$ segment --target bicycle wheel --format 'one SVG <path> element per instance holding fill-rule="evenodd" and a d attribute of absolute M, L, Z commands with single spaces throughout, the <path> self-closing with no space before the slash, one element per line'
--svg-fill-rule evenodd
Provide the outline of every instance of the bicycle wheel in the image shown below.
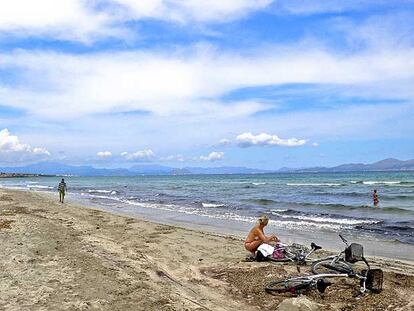
<path fill-rule="evenodd" d="M 289 278 L 291 279 L 279 280 L 271 282 L 265 286 L 265 291 L 268 293 L 274 293 L 272 292 L 280 293 L 284 293 L 289 292 L 293 294 L 297 294 L 300 291 L 306 289 L 310 287 L 312 281 L 310 279 L 306 278 Z"/>
<path fill-rule="evenodd" d="M 353 271 L 352 267 L 347 263 L 341 259 L 338 260 L 333 262 L 333 258 L 327 258 L 319 260 L 313 262 L 311 268 L 311 269 L 314 274 L 323 274 L 327 273 L 340 274 L 347 273 L 347 274 Z"/>

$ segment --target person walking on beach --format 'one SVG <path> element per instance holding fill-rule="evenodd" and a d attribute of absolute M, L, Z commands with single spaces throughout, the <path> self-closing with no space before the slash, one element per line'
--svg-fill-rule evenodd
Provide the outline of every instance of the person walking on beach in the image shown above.
<path fill-rule="evenodd" d="M 269 220 L 268 216 L 264 215 L 262 215 L 258 220 L 256 225 L 252 228 L 247 237 L 245 241 L 245 249 L 253 253 L 254 253 L 260 245 L 264 243 L 274 242 L 278 242 L 280 240 L 274 235 L 266 236 L 264 233 L 264 227 L 267 226 Z"/>
<path fill-rule="evenodd" d="M 379 202 L 379 199 L 378 194 L 376 188 L 373 193 L 373 203 L 375 207 L 378 206 Z"/>
<path fill-rule="evenodd" d="M 64 203 L 64 200 L 65 194 L 67 191 L 67 186 L 64 180 L 65 179 L 62 179 L 58 186 L 59 198 L 60 203 Z"/>

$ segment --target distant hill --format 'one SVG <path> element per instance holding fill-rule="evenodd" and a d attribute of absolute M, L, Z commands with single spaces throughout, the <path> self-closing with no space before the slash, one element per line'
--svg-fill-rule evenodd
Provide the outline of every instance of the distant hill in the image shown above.
<path fill-rule="evenodd" d="M 139 174 L 172 175 L 177 175 L 200 174 L 250 174 L 272 172 L 270 171 L 262 170 L 243 167 L 210 167 L 206 168 L 200 167 L 192 167 L 176 168 L 164 166 L 156 165 L 141 165 L 137 166 L 134 166 L 129 169 L 129 171 Z"/>
<path fill-rule="evenodd" d="M 212 167 L 208 168 L 196 167 L 187 167 L 183 169 L 193 174 L 251 174 L 266 173 L 270 173 L 274 171 L 266 170 L 255 169 L 244 167 L 232 167 L 226 166 L 228 167 Z"/>
<path fill-rule="evenodd" d="M 137 165 L 128 169 L 124 168 L 117 168 L 113 169 L 103 168 L 97 168 L 90 166 L 73 166 L 60 163 L 50 162 L 45 162 L 19 167 L 0 167 L 0 172 L 6 174 L 31 174 L 54 175 L 98 176 L 129 176 L 152 175 L 165 175 L 216 174 L 245 174 L 278 173 L 326 172 L 387 171 L 414 171 L 414 160 L 401 161 L 401 160 L 390 158 L 370 164 L 356 163 L 344 164 L 333 167 L 288 168 L 282 168 L 277 171 L 255 169 L 244 167 L 233 167 L 227 166 L 202 168 L 204 167 L 193 167 L 177 168 L 159 165 Z"/>
<path fill-rule="evenodd" d="M 371 164 L 356 163 L 344 164 L 338 166 L 332 167 L 321 167 L 299 168 L 283 168 L 277 171 L 279 172 L 351 172 L 378 171 L 414 171 L 414 159 L 405 161 L 400 160 L 392 158 L 388 158 Z"/>
<path fill-rule="evenodd" d="M 56 175 L 66 175 L 89 176 L 130 176 L 135 174 L 126 169 L 113 169 L 95 168 L 91 166 L 74 166 L 66 165 L 61 163 L 49 162 L 42 162 L 34 164 L 21 167 L 6 167 L 0 168 L 0 172 L 7 173 L 33 174 Z"/>
<path fill-rule="evenodd" d="M 253 169 L 242 167 L 217 167 L 209 168 L 193 167 L 179 168 L 157 165 L 137 165 L 128 169 L 124 168 L 109 169 L 107 168 L 95 168 L 91 166 L 73 166 L 60 163 L 50 162 L 43 162 L 21 167 L 0 167 L 0 172 L 10 174 L 32 174 L 55 175 L 95 176 L 129 176 L 152 175 L 178 175 L 201 174 L 248 174 L 270 172 L 268 171 Z"/>
<path fill-rule="evenodd" d="M 168 167 L 169 166 L 153 165 L 137 165 L 128 169 L 129 172 L 136 175 L 136 174 L 140 175 L 144 174 L 144 175 L 148 174 L 155 175 L 166 175 L 171 174 L 174 170 L 178 170 L 176 168 Z"/>
<path fill-rule="evenodd" d="M 48 176 L 52 176 L 54 175 L 50 175 L 34 174 L 29 174 L 11 173 L 6 173 L 0 172 L 0 178 L 20 178 L 35 177 Z"/>

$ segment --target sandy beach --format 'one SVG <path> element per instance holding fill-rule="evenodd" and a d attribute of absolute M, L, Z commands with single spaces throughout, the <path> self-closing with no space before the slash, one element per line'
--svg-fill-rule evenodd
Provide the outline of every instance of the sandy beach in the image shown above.
<path fill-rule="evenodd" d="M 76 204 L 60 204 L 45 194 L 23 191 L 0 189 L 0 268 L 0 310 L 260 310 L 277 310 L 281 301 L 291 299 L 289 295 L 269 295 L 264 292 L 263 287 L 269 281 L 291 275 L 306 274 L 310 271 L 309 267 L 300 267 L 290 264 L 259 263 L 246 261 L 247 254 L 240 239 L 236 238 L 160 224 L 134 218 L 116 215 Z M 332 285 L 322 297 L 316 292 L 309 293 L 308 298 L 319 305 L 320 310 L 414 310 L 414 264 L 404 261 L 369 258 L 375 267 L 380 267 L 385 270 L 384 289 L 382 293 L 369 295 L 360 299 L 354 298 L 358 287 L 356 280 L 341 280 Z"/>

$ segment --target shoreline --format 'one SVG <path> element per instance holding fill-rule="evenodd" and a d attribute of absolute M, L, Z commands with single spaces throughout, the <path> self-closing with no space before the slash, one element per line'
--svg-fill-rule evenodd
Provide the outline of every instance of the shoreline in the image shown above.
<path fill-rule="evenodd" d="M 278 303 L 291 298 L 284 296 L 274 296 L 266 294 L 263 289 L 266 282 L 298 273 L 297 266 L 289 264 L 245 262 L 246 252 L 239 238 L 168 225 L 163 225 L 137 218 L 117 215 L 89 206 L 68 203 L 61 205 L 47 195 L 37 192 L 10 190 L 2 188 L 0 192 L 0 261 L 2 268 L 0 272 L 0 309 L 11 310 L 226 310 L 276 309 Z M 332 288 L 324 299 L 311 293 L 308 298 L 325 306 L 327 310 L 385 310 L 390 306 L 395 310 L 410 310 L 414 296 L 414 263 L 374 258 L 374 266 L 386 269 L 384 291 L 380 294 L 359 300 L 352 296 L 352 288 L 359 288 L 353 280 L 345 290 Z M 309 273 L 309 267 L 300 267 L 301 273 Z"/>
<path fill-rule="evenodd" d="M 229 220 L 229 219 L 224 220 L 192 214 L 188 215 L 178 212 L 146 207 L 142 207 L 134 205 L 122 205 L 122 207 L 110 207 L 99 204 L 94 204 L 80 197 L 75 197 L 74 202 L 81 205 L 88 206 L 92 206 L 103 211 L 109 212 L 128 217 L 143 219 L 161 224 L 182 227 L 187 229 L 198 230 L 225 236 L 232 236 L 244 240 L 246 235 L 254 224 L 249 222 Z M 356 233 L 351 235 L 345 235 L 349 242 L 359 243 L 363 245 L 367 256 L 390 259 L 396 259 L 412 263 L 414 263 L 414 245 L 394 240 L 387 240 L 379 238 L 367 237 Z M 342 232 L 316 231 L 304 231 L 290 228 L 276 227 L 270 223 L 266 230 L 267 234 L 275 234 L 281 238 L 283 242 L 288 244 L 297 243 L 308 246 L 313 242 L 322 246 L 326 250 L 336 253 L 344 249 L 344 244 L 337 234 Z M 54 194 L 43 192 L 51 197 Z M 276 215 L 273 219 L 277 221 Z"/>
<path fill-rule="evenodd" d="M 167 225 L 192 230 L 200 231 L 225 237 L 228 236 L 239 239 L 242 241 L 253 225 L 253 223 L 240 221 L 228 220 L 223 220 L 192 214 L 188 215 L 179 212 L 154 208 L 131 205 L 126 204 L 113 207 L 91 202 L 78 195 L 69 194 L 69 204 L 73 204 L 87 208 L 92 208 L 124 217 L 132 217 L 140 220 L 144 220 L 162 225 Z M 411 264 L 414 263 L 414 245 L 394 240 L 387 240 L 370 236 L 366 236 L 357 233 L 353 234 L 344 234 L 349 243 L 355 242 L 363 245 L 365 254 L 369 257 L 385 259 L 397 260 Z M 333 253 L 337 253 L 344 249 L 345 245 L 338 236 L 339 232 L 336 233 L 327 231 L 305 231 L 288 228 L 275 227 L 270 224 L 266 229 L 266 234 L 277 234 L 285 244 L 298 243 L 307 246 L 313 242 L 323 247 L 323 249 Z M 21 191 L 43 195 L 52 200 L 56 199 L 55 193 L 47 191 L 26 189 L 14 189 L 5 187 L 2 189 L 8 189 L 14 191 Z"/>

